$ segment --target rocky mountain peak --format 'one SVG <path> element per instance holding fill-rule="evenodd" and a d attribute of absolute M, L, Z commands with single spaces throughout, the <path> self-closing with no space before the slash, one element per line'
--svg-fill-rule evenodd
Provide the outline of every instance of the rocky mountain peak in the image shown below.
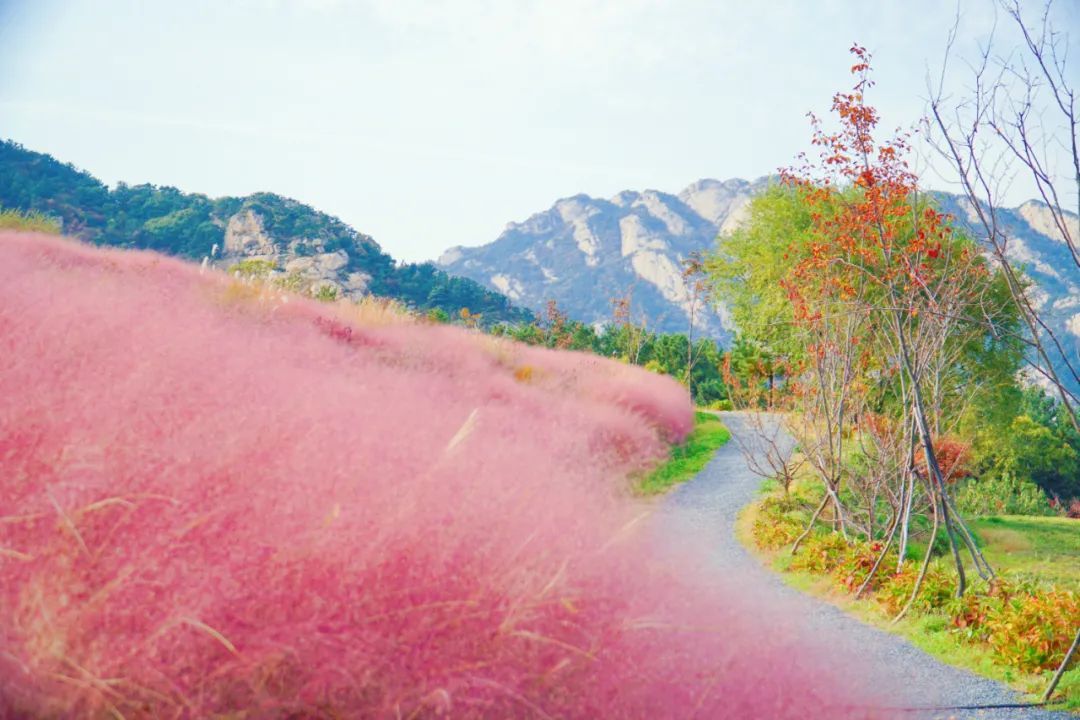
<path fill-rule="evenodd" d="M 699 326 L 721 336 L 726 333 L 721 314 L 697 308 L 682 273 L 682 262 L 693 252 L 712 247 L 725 222 L 730 224 L 763 181 L 702 179 L 676 195 L 653 189 L 625 190 L 606 200 L 580 194 L 559 200 L 547 211 L 537 213 L 521 223 L 512 223 L 496 241 L 479 248 L 450 248 L 437 262 L 446 269 L 501 290 L 519 302 L 539 309 L 552 298 L 572 317 L 599 324 L 611 320 L 611 299 L 631 295 L 635 312 L 653 328 L 666 331 L 686 331 L 692 311 Z"/>
<path fill-rule="evenodd" d="M 760 179 L 752 183 L 743 179 L 735 178 L 730 180 L 703 179 L 689 185 L 678 194 L 678 198 L 702 217 L 719 227 L 730 214 L 743 204 L 756 188 L 764 186 L 766 180 Z"/>

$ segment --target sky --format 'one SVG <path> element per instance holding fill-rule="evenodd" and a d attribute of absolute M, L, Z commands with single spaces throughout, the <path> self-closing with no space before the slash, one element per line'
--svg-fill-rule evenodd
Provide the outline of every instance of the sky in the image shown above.
<path fill-rule="evenodd" d="M 85 169 L 109 184 L 150 182 L 214 196 L 270 191 L 299 199 L 370 234 L 395 257 L 411 261 L 433 259 L 452 245 L 480 245 L 494 240 L 505 227 L 578 192 L 607 198 L 624 189 L 656 189 L 674 193 L 700 178 L 754 178 L 774 172 L 810 146 L 806 111 L 828 114 L 831 95 L 851 85 L 849 47 L 856 41 L 873 51 L 876 85 L 868 99 L 879 107 L 885 128 L 908 127 L 924 114 L 928 72 L 938 74 L 948 34 L 959 12 L 958 53 L 971 56 L 995 24 L 994 0 L 769 0 L 184 0 L 0 0 L 0 135 Z M 1057 0 L 1067 24 L 1080 27 L 1080 0 Z M 926 183 L 948 190 L 948 178 L 929 169 Z"/>

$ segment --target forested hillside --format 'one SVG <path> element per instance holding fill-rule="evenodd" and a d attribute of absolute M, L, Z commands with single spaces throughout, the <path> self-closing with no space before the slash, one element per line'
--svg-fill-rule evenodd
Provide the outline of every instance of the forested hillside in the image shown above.
<path fill-rule="evenodd" d="M 0 207 L 42 213 L 59 221 L 65 234 L 77 236 L 93 244 L 154 250 L 195 260 L 206 258 L 227 269 L 244 260 L 259 259 L 267 271 L 289 277 L 317 291 L 354 296 L 368 293 L 393 298 L 419 310 L 441 310 L 454 316 L 465 308 L 485 322 L 530 320 L 531 313 L 513 306 L 506 297 L 467 279 L 453 277 L 429 264 L 398 263 L 371 238 L 333 217 L 294 200 L 265 192 L 242 197 L 213 198 L 167 186 L 118 184 L 113 190 L 91 174 L 10 141 L 0 141 Z"/>

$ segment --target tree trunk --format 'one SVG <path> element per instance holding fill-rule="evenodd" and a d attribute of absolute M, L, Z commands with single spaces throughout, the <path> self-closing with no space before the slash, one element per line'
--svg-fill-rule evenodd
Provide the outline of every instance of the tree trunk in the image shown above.
<path fill-rule="evenodd" d="M 916 599 L 928 569 L 932 556 L 933 548 L 939 528 L 939 516 L 936 501 L 932 503 L 934 509 L 932 530 L 925 555 L 911 595 L 906 603 L 897 616 L 892 619 L 891 624 L 899 622 L 907 613 Z"/>

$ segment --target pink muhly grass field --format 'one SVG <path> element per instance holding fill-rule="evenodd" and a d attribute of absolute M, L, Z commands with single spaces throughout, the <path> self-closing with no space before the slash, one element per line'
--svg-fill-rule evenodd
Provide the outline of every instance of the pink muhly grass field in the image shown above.
<path fill-rule="evenodd" d="M 627 473 L 651 463 L 690 429 L 692 410 L 684 389 L 669 379 L 588 355 L 530 349 L 457 328 L 412 324 L 358 325 L 346 305 L 328 306 L 284 295 L 151 253 L 104 251 L 53 237 L 0 233 L 0 717 L 529 717 L 838 717 L 814 660 L 734 610 L 746 604 L 692 590 L 650 559 L 639 504 L 627 492 Z"/>

